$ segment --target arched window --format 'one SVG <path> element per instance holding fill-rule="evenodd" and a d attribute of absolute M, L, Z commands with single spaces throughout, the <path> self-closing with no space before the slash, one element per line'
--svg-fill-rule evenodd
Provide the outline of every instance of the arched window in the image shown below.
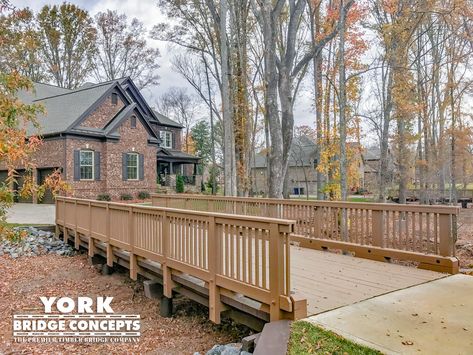
<path fill-rule="evenodd" d="M 134 115 L 130 117 L 130 122 L 131 128 L 136 128 L 136 116 Z"/>

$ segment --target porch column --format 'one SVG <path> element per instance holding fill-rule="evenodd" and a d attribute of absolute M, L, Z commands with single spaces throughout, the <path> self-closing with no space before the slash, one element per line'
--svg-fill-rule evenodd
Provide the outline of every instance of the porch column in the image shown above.
<path fill-rule="evenodd" d="M 193 175 L 197 175 L 197 165 L 198 164 L 194 163 L 194 170 Z"/>
<path fill-rule="evenodd" d="M 171 162 L 169 162 L 169 174 L 172 175 L 173 173 L 173 163 Z"/>

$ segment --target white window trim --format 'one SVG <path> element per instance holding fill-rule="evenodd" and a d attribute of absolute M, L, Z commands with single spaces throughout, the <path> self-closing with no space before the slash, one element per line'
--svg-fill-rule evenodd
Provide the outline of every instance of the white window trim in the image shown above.
<path fill-rule="evenodd" d="M 139 179 L 139 168 L 140 164 L 139 159 L 140 161 L 140 156 L 139 154 L 134 152 L 129 152 L 131 153 L 127 153 L 126 165 L 127 173 L 127 181 L 138 181 Z M 136 156 L 136 178 L 129 178 L 128 175 L 128 157 L 129 155 L 133 155 Z"/>
<path fill-rule="evenodd" d="M 79 152 L 79 173 L 80 181 L 94 181 L 95 179 L 95 155 L 93 150 L 87 149 L 81 149 Z M 82 178 L 81 175 L 81 167 L 83 166 L 81 163 L 81 156 L 82 152 L 90 152 L 92 155 L 92 166 L 91 164 L 92 172 L 92 178 L 88 179 Z M 83 165 L 86 166 L 90 166 L 88 165 Z"/>
<path fill-rule="evenodd" d="M 161 147 L 166 148 L 172 149 L 173 133 L 169 131 L 160 131 L 160 137 L 162 141 L 161 146 Z M 166 137 L 167 134 L 169 134 L 169 145 L 166 145 L 167 138 Z"/>

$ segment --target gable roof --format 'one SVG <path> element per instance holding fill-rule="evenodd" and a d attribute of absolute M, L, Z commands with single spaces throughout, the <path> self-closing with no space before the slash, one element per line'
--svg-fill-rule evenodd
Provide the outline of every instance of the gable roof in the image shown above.
<path fill-rule="evenodd" d="M 79 88 L 75 90 L 70 90 L 50 96 L 35 98 L 31 103 L 40 104 L 45 108 L 45 114 L 37 115 L 37 120 L 41 127 L 40 132 L 43 135 L 65 132 L 77 119 L 87 112 L 89 108 L 109 90 L 115 83 L 109 82 L 83 88 Z M 28 134 L 34 134 L 36 131 L 33 126 L 28 127 Z M 45 92 L 40 89 L 41 94 Z M 38 96 L 38 89 L 36 94 Z"/>
<path fill-rule="evenodd" d="M 18 98 L 28 104 L 41 104 L 46 112 L 37 116 L 37 120 L 41 128 L 39 133 L 44 136 L 71 133 L 106 138 L 120 138 L 114 131 L 118 123 L 120 123 L 134 111 L 139 112 L 140 119 L 150 135 L 149 142 L 158 143 L 159 139 L 151 127 L 149 117 L 143 110 L 150 110 L 143 98 L 139 101 L 129 95 L 121 85 L 121 83 L 135 87 L 130 78 L 123 78 L 96 84 L 88 83 L 74 90 L 62 88 L 47 84 L 35 83 L 33 91 L 22 91 L 18 93 Z M 79 127 L 79 124 L 112 92 L 118 92 L 126 105 L 114 117 L 110 117 L 110 121 L 104 129 L 99 129 Z M 37 134 L 37 129 L 30 124 L 27 128 L 27 135 Z M 113 123 L 113 127 L 108 126 Z"/>

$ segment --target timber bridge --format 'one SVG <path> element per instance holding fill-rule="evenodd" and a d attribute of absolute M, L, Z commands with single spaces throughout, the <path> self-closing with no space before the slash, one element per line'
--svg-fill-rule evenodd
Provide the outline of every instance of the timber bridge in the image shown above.
<path fill-rule="evenodd" d="M 243 323 L 259 329 L 265 322 L 283 319 L 299 319 L 400 289 L 419 284 L 458 272 L 458 261 L 455 257 L 456 223 L 459 211 L 458 207 L 266 199 L 195 195 L 174 195 L 152 194 L 152 206 L 106 202 L 65 197 L 56 198 L 56 233 L 63 235 L 64 240 L 73 242 L 76 248 L 87 247 L 89 256 L 102 255 L 110 268 L 116 263 L 128 268 L 132 279 L 137 280 L 138 273 L 162 285 L 162 304 L 172 305 L 172 298 L 177 292 L 208 307 L 210 320 L 219 324 L 223 312 Z M 352 256 L 340 255 L 341 249 Z"/>

